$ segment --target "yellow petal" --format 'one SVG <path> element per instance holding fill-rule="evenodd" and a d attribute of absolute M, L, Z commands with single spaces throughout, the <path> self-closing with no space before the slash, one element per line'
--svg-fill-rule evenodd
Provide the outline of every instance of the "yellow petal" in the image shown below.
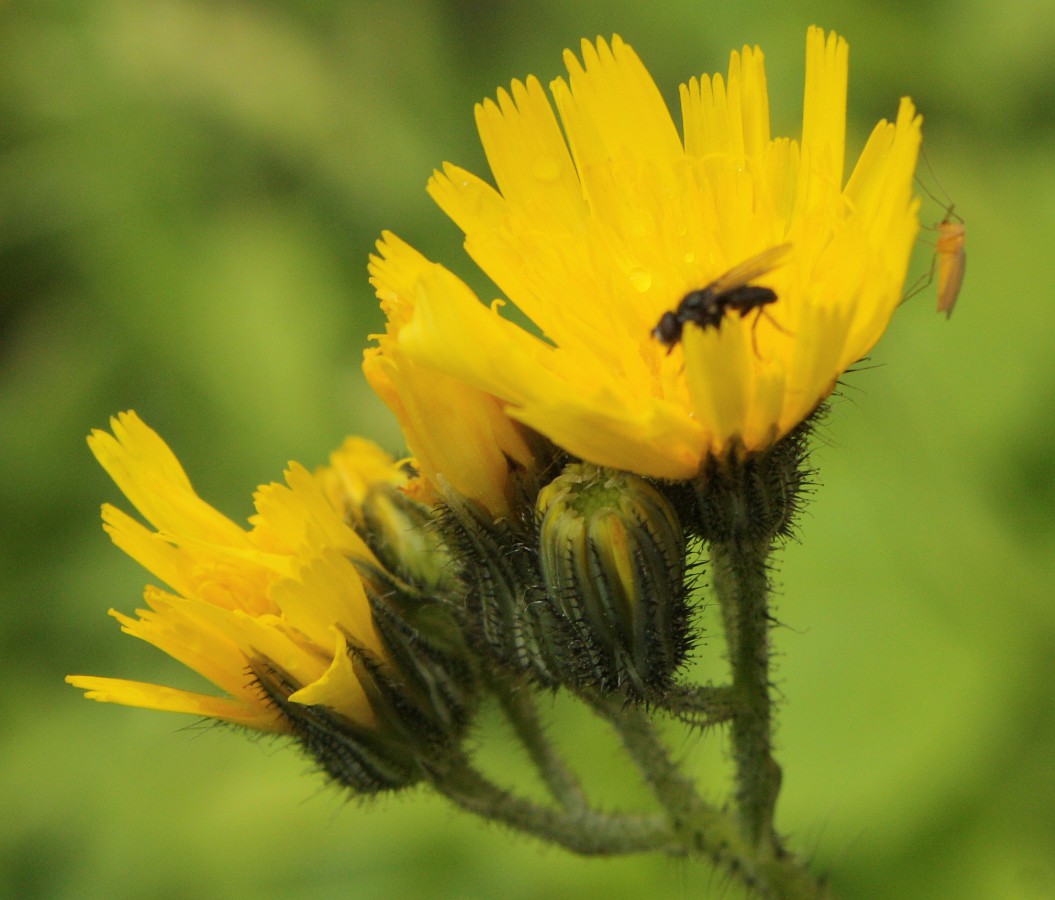
<path fill-rule="evenodd" d="M 97 430 L 92 432 L 87 442 L 95 456 L 125 495 L 148 521 L 161 531 L 189 534 L 218 543 L 245 544 L 245 532 L 198 497 L 174 454 L 155 432 L 147 426 L 131 411 L 111 419 L 113 435 Z"/>
<path fill-rule="evenodd" d="M 371 727 L 376 726 L 376 718 L 360 682 L 355 673 L 346 640 L 342 634 L 334 632 L 335 650 L 332 664 L 320 678 L 290 695 L 289 701 L 305 705 L 319 705 L 328 707 L 364 726 Z"/>
<path fill-rule="evenodd" d="M 373 721 L 360 684 L 335 666 L 335 634 L 348 634 L 383 663 L 385 655 L 373 625 L 369 602 L 352 558 L 375 559 L 325 489 L 324 479 L 291 462 L 284 485 L 268 485 L 258 491 L 254 530 L 249 534 L 215 511 L 196 496 L 178 461 L 161 439 L 130 412 L 114 420 L 115 435 L 95 433 L 90 440 L 95 454 L 148 520 L 162 530 L 155 532 L 112 506 L 103 507 L 104 525 L 116 544 L 172 587 L 173 593 L 149 586 L 145 592 L 146 606 L 133 616 L 110 610 L 124 632 L 148 642 L 213 683 L 225 696 L 215 697 L 130 681 L 79 676 L 70 678 L 94 699 L 204 715 L 266 730 L 289 731 L 290 727 L 250 672 L 254 664 L 273 666 L 290 680 L 292 689 L 323 682 L 344 691 L 343 698 L 331 697 L 335 707 L 367 724 Z M 376 456 L 360 473 L 367 491 L 370 474 L 380 471 Z M 387 480 L 396 467 L 386 458 L 382 469 Z"/>
<path fill-rule="evenodd" d="M 657 477 L 692 478 L 709 455 L 763 449 L 786 434 L 830 394 L 840 375 L 877 342 L 899 302 L 919 220 L 912 187 L 920 130 L 912 104 L 903 100 L 895 123 L 878 126 L 844 188 L 848 48 L 842 37 L 814 28 L 808 30 L 802 140 L 771 135 L 763 53 L 749 46 L 731 54 L 728 73 L 692 79 L 681 90 L 684 143 L 679 138 L 658 89 L 634 52 L 619 39 L 582 43 L 581 58 L 565 53 L 569 75 L 550 84 L 564 139 L 539 85 L 531 78 L 479 106 L 476 117 L 497 187 L 449 163 L 430 182 L 430 193 L 464 231 L 469 255 L 537 329 L 525 331 L 476 298 L 459 278 L 387 236 L 371 270 L 389 321 L 371 381 L 401 417 L 411 447 L 425 446 L 427 379 L 406 375 L 412 365 L 501 401 L 504 415 L 530 426 L 576 457 Z M 715 293 L 703 327 L 680 307 L 684 298 L 769 249 L 787 244 L 791 249 L 778 270 L 748 282 L 775 291 L 776 299 L 759 314 Z M 657 340 L 653 332 L 665 312 L 680 317 L 684 339 L 673 348 Z M 463 453 L 442 474 L 453 483 L 457 467 L 480 465 Z"/>
<path fill-rule="evenodd" d="M 432 296 L 457 297 L 462 303 L 479 305 L 470 290 L 440 267 L 431 264 L 393 235 L 387 235 L 371 265 L 374 284 L 389 310 L 389 334 L 378 336 L 379 347 L 366 352 L 363 367 L 368 382 L 399 418 L 409 447 L 426 478 L 436 487 L 442 477 L 462 494 L 480 502 L 496 516 L 509 516 L 508 486 L 511 461 L 524 466 L 532 465 L 533 455 L 529 443 L 506 414 L 497 394 L 474 388 L 471 382 L 438 370 L 428 355 L 419 353 L 418 335 L 423 327 L 436 329 L 437 318 L 447 314 L 431 305 Z M 472 326 L 452 335 L 446 346 L 426 341 L 429 352 L 440 348 L 447 357 L 463 358 L 467 366 L 477 365 L 473 352 L 474 330 Z M 509 335 L 522 335 L 480 306 L 479 327 L 506 328 Z"/>
<path fill-rule="evenodd" d="M 86 699 L 169 712 L 185 713 L 224 721 L 267 732 L 288 733 L 287 721 L 273 709 L 241 703 L 227 698 L 215 697 L 147 683 L 113 678 L 74 675 L 65 677 L 66 682 L 77 688 L 84 690 Z"/>
<path fill-rule="evenodd" d="M 296 555 L 303 551 L 310 553 L 321 547 L 333 548 L 362 559 L 373 558 L 362 539 L 345 520 L 343 514 L 329 500 L 315 476 L 296 462 L 290 464 L 286 474 L 286 485 L 273 483 L 259 488 L 254 498 L 257 514 L 249 519 L 254 526 L 252 538 L 255 543 L 269 552 Z"/>
<path fill-rule="evenodd" d="M 476 122 L 489 163 L 500 193 L 494 196 L 543 218 L 538 223 L 539 227 L 566 227 L 585 216 L 586 208 L 573 162 L 556 117 L 538 80 L 532 76 L 524 83 L 514 80 L 510 92 L 499 91 L 497 103 L 488 99 L 476 107 Z M 443 191 L 442 182 L 453 188 L 450 177 L 464 177 L 464 173 L 452 167 L 447 178 L 436 177 L 434 197 L 454 196 Z"/>
<path fill-rule="evenodd" d="M 687 327 L 684 339 L 686 375 L 696 417 L 710 424 L 710 452 L 719 456 L 734 438 L 744 436 L 750 393 L 750 356 L 752 352 L 750 336 L 731 322 L 727 322 L 719 329 L 703 329 L 693 326 Z"/>
<path fill-rule="evenodd" d="M 835 33 L 824 34 L 824 30 L 812 25 L 807 32 L 806 77 L 803 112 L 802 148 L 823 171 L 836 191 L 842 187 L 845 154 L 846 109 L 848 77 L 848 43 Z"/>
<path fill-rule="evenodd" d="M 406 487 L 410 479 L 407 468 L 370 440 L 350 436 L 338 450 L 331 454 L 329 466 L 320 468 L 316 473 L 320 486 L 335 509 L 344 511 L 348 506 L 359 509 L 372 485 L 387 484 L 396 487 Z"/>
<path fill-rule="evenodd" d="M 354 564 L 345 556 L 334 550 L 328 550 L 323 554 L 306 562 L 292 578 L 277 582 L 272 591 L 272 596 L 287 622 L 320 648 L 328 648 L 332 641 L 333 627 L 337 625 L 360 645 L 380 656 L 381 646 L 375 631 L 365 590 Z"/>

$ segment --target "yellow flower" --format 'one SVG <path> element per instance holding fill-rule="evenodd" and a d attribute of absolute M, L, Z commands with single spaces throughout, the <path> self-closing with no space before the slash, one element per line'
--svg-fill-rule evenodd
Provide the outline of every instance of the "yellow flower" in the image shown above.
<path fill-rule="evenodd" d="M 146 607 L 133 617 L 111 610 L 125 632 L 147 641 L 205 677 L 227 695 L 217 696 L 116 678 L 71 675 L 66 680 L 96 700 L 211 717 L 266 731 L 295 731 L 254 677 L 252 666 L 276 666 L 295 689 L 288 699 L 294 704 L 325 706 L 359 727 L 373 728 L 377 721 L 353 666 L 348 641 L 383 660 L 384 654 L 371 615 L 369 602 L 353 559 L 373 561 L 372 554 L 327 495 L 335 474 L 329 469 L 314 475 L 293 462 L 285 474 L 285 484 L 270 484 L 257 490 L 251 530 L 244 529 L 198 498 L 175 455 L 155 432 L 130 411 L 111 420 L 113 434 L 95 430 L 88 441 L 94 454 L 153 530 L 110 505 L 103 506 L 104 527 L 118 545 L 170 588 L 146 587 Z M 361 443 L 359 456 L 368 460 L 367 478 L 382 475 L 381 451 Z M 354 459 L 345 450 L 342 480 L 355 483 Z M 389 460 L 389 477 L 396 470 Z"/>
<path fill-rule="evenodd" d="M 463 496 L 474 499 L 497 518 L 510 516 L 512 498 L 509 481 L 511 464 L 529 467 L 534 457 L 526 439 L 495 397 L 429 367 L 419 365 L 402 351 L 401 329 L 413 318 L 416 300 L 415 279 L 424 271 L 447 289 L 458 291 L 460 282 L 390 234 L 379 247 L 380 256 L 371 258 L 370 274 L 387 317 L 387 334 L 374 336 L 380 345 L 364 352 L 363 372 L 373 389 L 397 416 L 410 450 L 427 483 L 432 486 L 432 500 L 440 499 L 448 485 Z"/>
<path fill-rule="evenodd" d="M 398 464 L 384 451 L 371 441 L 358 437 L 348 437 L 340 449 L 331 454 L 330 465 L 319 470 L 317 475 L 328 498 L 334 507 L 356 522 L 360 519 L 362 506 L 371 490 L 383 485 L 416 495 L 421 489 L 420 482 L 411 478 L 414 467 L 412 459 Z"/>
<path fill-rule="evenodd" d="M 345 518 L 364 539 L 386 571 L 433 598 L 455 589 L 455 567 L 432 514 L 431 505 L 434 500 L 425 481 L 416 474 L 417 460 L 408 460 L 398 463 L 373 443 L 359 437 L 351 437 L 330 457 L 330 466 L 320 470 L 318 476 L 333 506 L 344 513 Z M 378 588 L 383 593 L 387 591 L 383 586 Z"/>
<path fill-rule="evenodd" d="M 911 190 L 922 125 L 910 100 L 902 99 L 895 122 L 877 124 L 848 180 L 843 180 L 848 54 L 845 40 L 812 27 L 808 34 L 804 117 L 801 141 L 771 137 L 763 53 L 756 46 L 732 54 L 727 78 L 706 76 L 681 87 L 683 133 L 680 137 L 656 86 L 633 50 L 619 39 L 582 44 L 582 61 L 566 51 L 569 77 L 551 83 L 557 115 L 535 77 L 476 107 L 477 125 L 497 187 L 450 163 L 432 177 L 428 191 L 463 231 L 468 254 L 540 330 L 540 337 L 501 317 L 499 302 L 487 307 L 455 276 L 386 233 L 371 269 L 391 322 L 377 359 L 416 373 L 414 383 L 389 379 L 390 405 L 427 408 L 430 384 L 455 384 L 586 461 L 656 477 L 691 479 L 707 457 L 766 448 L 795 427 L 831 393 L 839 376 L 876 344 L 899 302 L 918 223 L 918 203 Z M 775 291 L 776 302 L 742 316 L 728 310 L 719 328 L 685 324 L 682 340 L 669 348 L 652 334 L 660 319 L 686 296 L 761 253 L 783 245 L 790 247 L 782 260 L 751 282 Z M 494 453 L 501 439 L 480 448 L 457 416 L 428 418 L 430 441 L 464 445 L 451 467 L 486 468 L 468 453 Z"/>

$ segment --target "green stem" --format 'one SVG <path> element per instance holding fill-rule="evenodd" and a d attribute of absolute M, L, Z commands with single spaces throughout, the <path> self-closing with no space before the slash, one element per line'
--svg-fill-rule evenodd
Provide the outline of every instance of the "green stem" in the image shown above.
<path fill-rule="evenodd" d="M 617 700 L 599 695 L 584 693 L 584 698 L 617 732 L 628 754 L 633 760 L 658 801 L 666 810 L 676 828 L 692 823 L 712 811 L 728 824 L 728 818 L 718 810 L 709 808 L 699 795 L 693 782 L 683 774 L 671 757 L 668 747 L 659 736 L 646 713 L 634 706 L 625 706 Z M 728 835 L 719 836 L 719 842 Z"/>
<path fill-rule="evenodd" d="M 721 607 L 736 700 L 731 726 L 737 785 L 736 798 L 745 837 L 764 854 L 779 852 L 772 821 L 781 780 L 781 770 L 772 755 L 771 740 L 772 716 L 769 676 L 768 543 L 734 539 L 713 541 L 710 548 L 714 587 Z"/>
<path fill-rule="evenodd" d="M 587 809 L 589 805 L 588 799 L 577 776 L 571 771 L 545 734 L 531 690 L 528 686 L 512 685 L 501 683 L 494 688 L 504 712 L 551 794 L 568 811 L 579 811 Z"/>
<path fill-rule="evenodd" d="M 706 728 L 729 721 L 733 717 L 736 705 L 736 695 L 732 687 L 727 685 L 696 685 L 676 684 L 655 699 L 655 705 L 674 716 L 684 723 L 697 728 Z"/>
<path fill-rule="evenodd" d="M 646 852 L 675 850 L 678 844 L 670 826 L 662 816 L 607 814 L 587 809 L 568 811 L 541 806 L 515 795 L 493 783 L 464 760 L 458 760 L 441 773 L 432 773 L 432 783 L 436 790 L 462 808 L 486 819 L 503 823 L 517 830 L 556 844 L 581 855 L 607 856 Z"/>
<path fill-rule="evenodd" d="M 670 756 L 669 750 L 644 712 L 634 707 L 624 707 L 609 698 L 587 695 L 583 698 L 613 726 L 659 802 L 667 813 L 683 854 L 704 857 L 762 897 L 778 900 L 818 900 L 826 895 L 826 889 L 790 855 L 771 847 L 762 848 L 747 839 L 739 822 L 723 810 L 713 807 L 701 798 L 693 782 L 686 777 Z"/>

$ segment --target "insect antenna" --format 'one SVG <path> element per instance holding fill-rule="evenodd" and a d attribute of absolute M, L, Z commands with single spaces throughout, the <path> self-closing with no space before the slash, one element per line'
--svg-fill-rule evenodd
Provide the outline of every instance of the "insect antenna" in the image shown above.
<path fill-rule="evenodd" d="M 938 205 L 945 207 L 945 213 L 941 221 L 933 227 L 938 233 L 928 272 L 917 279 L 905 294 L 901 301 L 903 303 L 915 296 L 933 282 L 937 273 L 938 285 L 938 295 L 937 310 L 950 316 L 963 283 L 966 262 L 965 241 L 965 220 L 955 212 L 955 204 L 934 171 L 924 150 L 921 146 L 921 156 L 931 178 L 944 197 L 938 197 L 917 175 L 915 179 L 921 190 Z"/>

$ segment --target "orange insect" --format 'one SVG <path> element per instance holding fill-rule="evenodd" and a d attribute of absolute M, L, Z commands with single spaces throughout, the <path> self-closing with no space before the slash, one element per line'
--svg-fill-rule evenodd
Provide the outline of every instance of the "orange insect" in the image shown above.
<path fill-rule="evenodd" d="M 966 262 L 965 241 L 965 224 L 962 218 L 954 214 L 954 207 L 950 205 L 942 222 L 937 226 L 939 234 L 935 247 L 935 255 L 931 270 L 932 278 L 935 262 L 938 269 L 938 296 L 937 311 L 950 317 L 957 300 L 964 279 Z"/>
<path fill-rule="evenodd" d="M 933 282 L 937 268 L 938 288 L 937 311 L 950 317 L 963 283 L 966 264 L 965 239 L 965 223 L 962 217 L 955 213 L 955 206 L 934 172 L 925 151 L 921 147 L 921 158 L 939 190 L 945 199 L 940 199 L 917 176 L 916 180 L 922 190 L 934 201 L 946 206 L 944 218 L 935 226 L 938 236 L 929 272 L 925 278 L 903 298 L 902 303 Z"/>

